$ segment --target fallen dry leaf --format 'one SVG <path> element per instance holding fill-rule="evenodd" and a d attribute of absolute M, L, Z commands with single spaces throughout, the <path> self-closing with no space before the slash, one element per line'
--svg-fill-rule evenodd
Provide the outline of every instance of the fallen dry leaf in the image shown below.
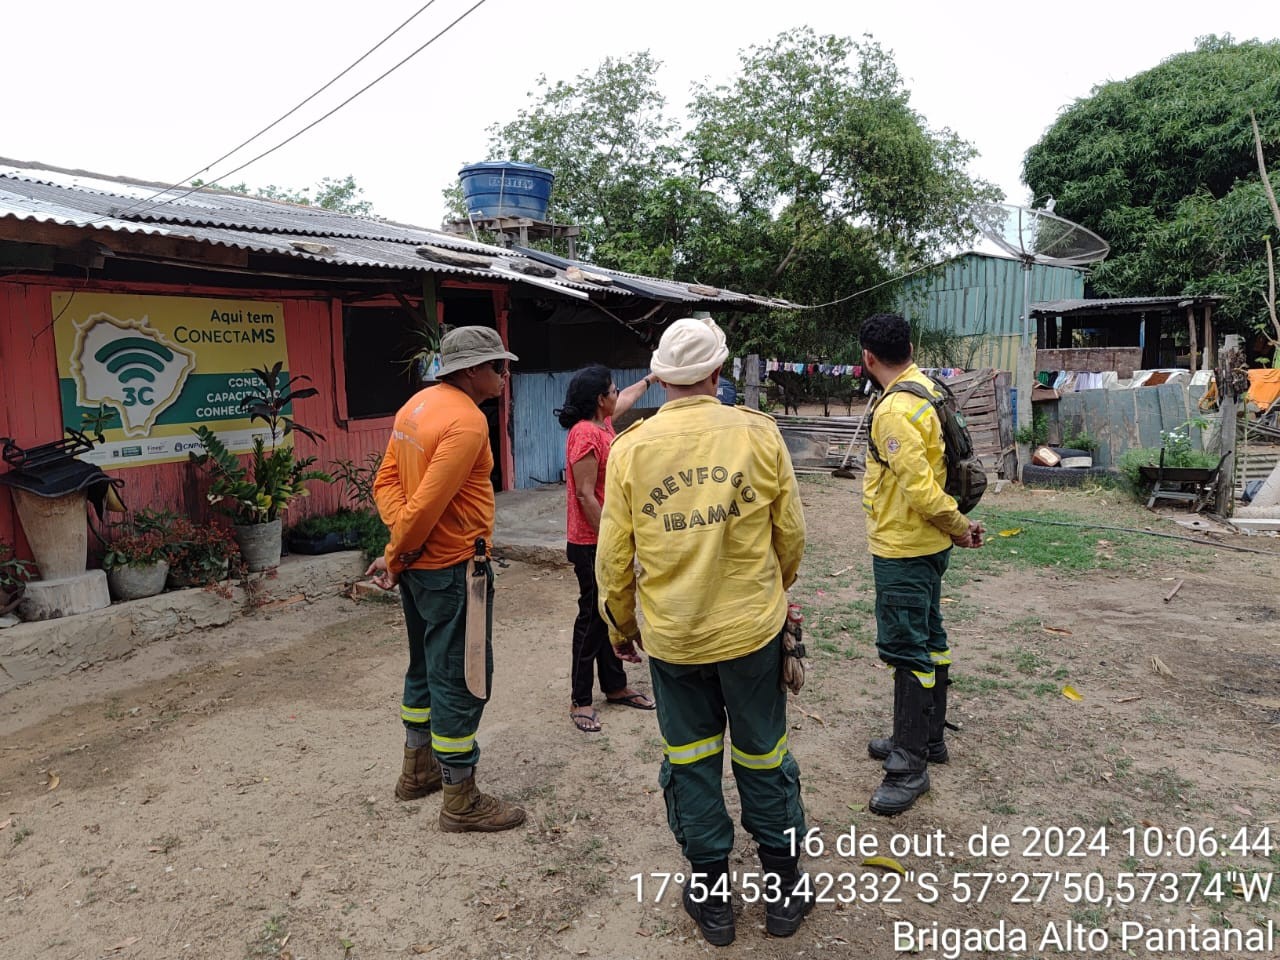
<path fill-rule="evenodd" d="M 1242 806 L 1233 804 L 1232 809 L 1244 816 L 1252 816 L 1252 812 L 1248 809 Z"/>
<path fill-rule="evenodd" d="M 434 951 L 436 949 L 436 945 L 432 944 L 414 944 L 410 946 L 413 953 L 421 955 Z"/>
<path fill-rule="evenodd" d="M 1157 674 L 1168 677 L 1173 678 L 1174 674 L 1158 656 L 1152 654 L 1150 664 Z"/>
<path fill-rule="evenodd" d="M 890 857 L 877 856 L 867 858 L 862 861 L 862 866 L 871 866 L 884 868 L 905 876 L 906 870 L 899 861 Z"/>
<path fill-rule="evenodd" d="M 60 785 L 60 777 L 56 772 L 48 771 L 47 792 L 55 790 Z"/>
<path fill-rule="evenodd" d="M 135 944 L 140 941 L 141 937 L 137 936 L 133 936 L 124 940 L 110 948 L 108 952 L 118 952 L 127 948 Z"/>
<path fill-rule="evenodd" d="M 1068 684 L 1063 687 L 1062 694 L 1067 699 L 1078 702 L 1083 701 L 1084 697 L 1072 686 Z"/>
<path fill-rule="evenodd" d="M 1011 528 L 1005 530 L 999 531 L 998 536 L 1003 537 L 1012 537 L 1022 534 L 1022 528 Z"/>
<path fill-rule="evenodd" d="M 12 818 L 0 822 L 0 831 L 1 831 L 9 827 L 12 823 Z"/>
<path fill-rule="evenodd" d="M 497 914 L 493 917 L 493 921 L 498 921 L 505 920 L 508 916 L 508 911 L 504 909 Z"/>
<path fill-rule="evenodd" d="M 1068 629 L 1049 625 L 1041 623 L 1042 629 L 1046 632 L 1063 635 L 1071 636 L 1073 632 Z"/>
<path fill-rule="evenodd" d="M 954 603 L 959 602 L 953 598 L 947 597 L 940 598 L 940 603 Z"/>

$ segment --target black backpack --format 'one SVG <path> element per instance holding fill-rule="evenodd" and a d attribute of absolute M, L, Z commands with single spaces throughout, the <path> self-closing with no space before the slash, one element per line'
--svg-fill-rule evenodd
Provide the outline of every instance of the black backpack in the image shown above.
<path fill-rule="evenodd" d="M 897 383 L 882 395 L 880 402 L 892 392 L 907 392 L 930 402 L 940 421 L 945 450 L 947 474 L 943 490 L 954 498 L 960 511 L 967 514 L 979 503 L 987 485 L 987 477 L 980 460 L 975 454 L 965 418 L 961 413 L 955 395 L 946 384 L 930 376 L 939 393 L 936 397 L 921 383 L 909 380 Z M 887 468 L 888 464 L 880 454 L 872 438 L 871 424 L 868 422 L 868 449 L 877 462 Z"/>

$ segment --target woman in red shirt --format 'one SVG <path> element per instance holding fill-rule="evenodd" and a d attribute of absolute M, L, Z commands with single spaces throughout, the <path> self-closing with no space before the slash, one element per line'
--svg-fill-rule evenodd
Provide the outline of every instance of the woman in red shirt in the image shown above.
<path fill-rule="evenodd" d="M 573 632 L 571 672 L 571 720 L 583 732 L 600 732 L 601 726 L 597 712 L 592 708 L 593 668 L 598 671 L 600 684 L 607 702 L 648 710 L 656 708 L 652 699 L 628 686 L 624 667 L 609 642 L 607 627 L 599 613 L 594 567 L 609 450 L 614 434 L 611 418 L 630 410 L 656 378 L 651 375 L 619 392 L 608 369 L 595 364 L 578 372 L 570 382 L 563 407 L 555 412 L 562 427 L 570 430 L 566 441 L 567 519 L 567 556 L 574 567 L 580 588 L 579 609 Z"/>

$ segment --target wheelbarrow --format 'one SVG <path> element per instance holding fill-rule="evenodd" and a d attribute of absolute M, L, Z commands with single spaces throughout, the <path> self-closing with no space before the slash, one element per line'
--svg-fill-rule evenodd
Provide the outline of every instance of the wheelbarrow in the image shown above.
<path fill-rule="evenodd" d="M 1159 500 L 1171 500 L 1190 504 L 1192 512 L 1198 512 L 1213 504 L 1216 498 L 1216 484 L 1223 465 L 1230 454 L 1224 454 L 1214 468 L 1165 467 L 1165 452 L 1162 447 L 1159 465 L 1145 465 L 1138 467 L 1142 479 L 1152 482 L 1153 487 L 1146 507 L 1151 508 Z"/>

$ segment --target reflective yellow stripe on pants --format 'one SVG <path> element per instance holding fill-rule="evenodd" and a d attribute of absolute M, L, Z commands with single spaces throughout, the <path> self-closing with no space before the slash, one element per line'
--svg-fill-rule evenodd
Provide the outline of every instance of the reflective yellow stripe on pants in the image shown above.
<path fill-rule="evenodd" d="M 731 761 L 745 768 L 755 770 L 768 770 L 780 767 L 783 759 L 788 751 L 788 736 L 784 734 L 772 750 L 764 754 L 749 754 L 740 750 L 735 746 L 731 746 Z"/>
<path fill-rule="evenodd" d="M 432 748 L 436 753 L 451 754 L 461 754 L 469 752 L 475 746 L 475 734 L 464 737 L 454 738 L 440 736 L 433 732 L 431 739 Z"/>
<path fill-rule="evenodd" d="M 664 753 L 671 764 L 690 764 L 704 758 L 723 752 L 724 744 L 724 738 L 722 734 L 685 744 L 679 745 L 668 744 L 664 739 Z"/>
<path fill-rule="evenodd" d="M 401 709 L 401 717 L 403 721 L 408 723 L 423 724 L 429 723 L 430 719 L 430 707 L 422 708 L 410 707 L 402 704 Z"/>

